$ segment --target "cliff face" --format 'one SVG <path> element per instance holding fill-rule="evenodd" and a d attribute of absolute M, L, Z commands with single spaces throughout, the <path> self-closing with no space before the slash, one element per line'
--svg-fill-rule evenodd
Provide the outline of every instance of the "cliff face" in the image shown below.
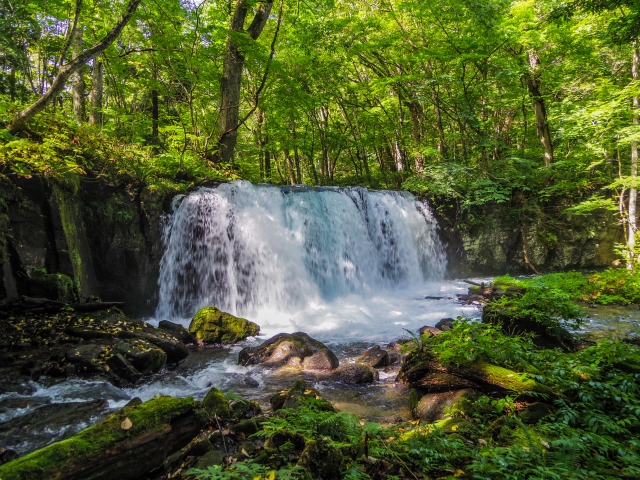
<path fill-rule="evenodd" d="M 452 278 L 473 275 L 489 275 L 509 273 L 534 273 L 532 266 L 540 272 L 560 271 L 574 269 L 599 269 L 613 266 L 620 259 L 614 252 L 615 245 L 624 243 L 624 231 L 615 212 L 597 211 L 587 216 L 566 215 L 561 213 L 568 205 L 557 205 L 553 215 L 533 215 L 527 218 L 523 218 L 514 213 L 514 209 L 509 204 L 489 204 L 473 213 L 473 218 L 468 214 L 458 221 L 466 226 L 461 229 L 451 215 L 440 213 L 441 236 L 447 246 L 448 260 L 448 273 Z"/>
<path fill-rule="evenodd" d="M 126 302 L 127 313 L 131 315 L 144 315 L 152 313 L 155 307 L 159 263 L 162 253 L 162 236 L 161 215 L 163 211 L 163 199 L 145 189 L 132 193 L 123 187 L 110 187 L 101 182 L 83 180 L 76 184 L 65 185 L 39 177 L 23 178 L 0 176 L 0 257 L 2 277 L 0 284 L 0 298 L 22 295 L 65 299 L 99 297 L 104 300 Z"/>

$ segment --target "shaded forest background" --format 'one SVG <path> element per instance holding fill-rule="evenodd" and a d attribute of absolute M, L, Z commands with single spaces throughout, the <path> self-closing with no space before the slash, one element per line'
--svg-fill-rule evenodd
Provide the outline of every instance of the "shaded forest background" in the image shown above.
<path fill-rule="evenodd" d="M 0 159 L 4 173 L 23 175 L 42 173 L 73 183 L 79 174 L 117 184 L 143 185 L 174 192 L 205 181 L 243 178 L 256 182 L 316 185 L 363 185 L 374 188 L 407 189 L 424 196 L 444 198 L 459 211 L 495 201 L 542 205 L 558 198 L 571 198 L 574 214 L 597 207 L 617 210 L 635 236 L 638 118 L 638 14 L 635 2 L 622 0 L 555 1 L 441 0 L 435 2 L 387 0 L 255 1 L 132 0 L 127 3 L 96 0 L 0 0 L 0 127 Z M 57 82 L 63 84 L 30 121 L 14 129 L 17 114 L 49 94 Z M 131 9 L 131 16 L 106 48 L 89 58 L 90 50 L 112 32 L 120 16 Z M 79 68 L 65 77 L 75 60 Z"/>

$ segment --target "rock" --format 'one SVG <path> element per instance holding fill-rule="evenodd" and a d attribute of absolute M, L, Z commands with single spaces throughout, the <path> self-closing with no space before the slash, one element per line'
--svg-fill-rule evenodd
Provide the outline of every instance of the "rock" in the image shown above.
<path fill-rule="evenodd" d="M 445 409 L 454 405 L 463 398 L 472 399 L 476 398 L 478 395 L 474 390 L 466 389 L 454 391 L 438 393 L 426 394 L 419 400 L 418 404 L 412 413 L 414 418 L 418 418 L 429 423 L 432 423 L 437 420 L 441 420 L 445 418 Z"/>
<path fill-rule="evenodd" d="M 336 411 L 331 403 L 326 401 L 318 391 L 310 386 L 303 380 L 298 380 L 293 384 L 291 388 L 282 391 L 271 397 L 270 403 L 274 412 L 283 408 L 288 408 L 295 409 L 309 404 L 308 399 L 312 399 L 312 405 L 316 408 L 322 411 Z"/>
<path fill-rule="evenodd" d="M 235 343 L 258 334 L 260 330 L 258 325 L 245 319 L 237 317 L 221 311 L 215 307 L 206 307 L 199 310 L 193 318 L 191 322 L 188 330 L 204 343 L 225 344 Z"/>
<path fill-rule="evenodd" d="M 552 405 L 542 402 L 536 402 L 527 406 L 520 414 L 520 418 L 524 423 L 528 424 L 532 424 L 536 423 L 544 417 L 550 414 L 555 412 L 557 410 Z"/>
<path fill-rule="evenodd" d="M 195 468 L 205 470 L 210 466 L 223 465 L 225 458 L 223 453 L 217 450 L 211 450 L 205 454 L 200 458 L 196 464 Z"/>
<path fill-rule="evenodd" d="M 287 443 L 293 444 L 295 451 L 302 451 L 305 447 L 305 439 L 301 434 L 288 431 L 284 430 L 279 430 L 270 437 L 265 444 L 265 448 L 278 448 Z"/>
<path fill-rule="evenodd" d="M 106 363 L 107 366 L 112 370 L 114 374 L 131 382 L 136 382 L 142 375 L 134 366 L 119 353 L 115 353 L 110 356 Z"/>
<path fill-rule="evenodd" d="M 327 348 L 315 352 L 313 355 L 304 358 L 302 365 L 304 370 L 311 371 L 330 371 L 336 369 L 339 365 L 339 360 L 333 352 Z"/>
<path fill-rule="evenodd" d="M 179 324 L 167 320 L 163 320 L 159 322 L 158 328 L 172 335 L 178 339 L 185 344 L 197 344 L 197 338 L 190 332 L 186 328 Z"/>
<path fill-rule="evenodd" d="M 304 332 L 297 332 L 292 334 L 281 333 L 267 340 L 258 347 L 245 347 L 239 354 L 238 364 L 245 366 L 264 363 L 271 364 L 284 364 L 291 358 L 296 357 L 304 361 L 306 357 L 310 357 L 319 352 L 325 352 L 314 359 L 308 361 L 309 366 L 314 364 L 327 366 L 336 364 L 337 358 L 324 344 L 312 338 Z"/>
<path fill-rule="evenodd" d="M 387 351 L 380 348 L 380 346 L 374 346 L 366 351 L 356 359 L 356 363 L 359 363 L 370 366 L 374 368 L 382 368 L 390 365 L 390 359 L 389 355 Z"/>
<path fill-rule="evenodd" d="M 458 376 L 443 372 L 432 372 L 427 373 L 418 380 L 411 382 L 411 387 L 418 388 L 428 393 L 450 392 L 452 391 L 464 389 L 475 389 L 480 388 L 480 385 L 463 377 Z"/>
<path fill-rule="evenodd" d="M 419 334 L 422 335 L 429 337 L 429 338 L 439 334 L 443 333 L 443 330 L 441 330 L 435 327 L 429 326 L 424 326 L 419 329 Z"/>
<path fill-rule="evenodd" d="M 73 302 L 76 298 L 74 284 L 73 280 L 68 276 L 61 273 L 46 273 L 42 270 L 36 269 L 30 274 L 30 295 L 34 297 L 44 297 L 63 302 Z"/>
<path fill-rule="evenodd" d="M 185 456 L 192 456 L 201 457 L 214 448 L 208 438 L 204 438 L 192 444 L 188 451 L 186 452 Z"/>
<path fill-rule="evenodd" d="M 345 383 L 350 384 L 362 384 L 371 383 L 379 379 L 379 375 L 377 370 L 367 365 L 356 363 L 351 363 L 349 364 L 343 364 L 335 370 L 335 374 Z"/>
<path fill-rule="evenodd" d="M 249 376 L 245 376 L 243 380 L 244 384 L 252 388 L 256 388 L 260 385 L 258 381 L 253 378 Z"/>
<path fill-rule="evenodd" d="M 232 426 L 231 430 L 237 434 L 244 434 L 246 437 L 255 433 L 259 430 L 258 425 L 254 419 L 247 419 L 239 422 Z"/>
<path fill-rule="evenodd" d="M 443 331 L 452 330 L 454 326 L 454 322 L 455 320 L 451 318 L 442 318 L 437 324 L 436 322 L 435 328 L 436 328 Z"/>
<path fill-rule="evenodd" d="M 345 467 L 343 456 L 341 451 L 337 448 L 329 444 L 327 440 L 324 439 L 320 440 L 314 440 L 307 443 L 297 464 L 308 470 L 313 479 L 331 480 L 336 479 L 341 477 L 340 473 Z"/>
<path fill-rule="evenodd" d="M 152 327 L 147 327 L 147 328 L 135 333 L 135 337 L 146 341 L 155 345 L 166 353 L 167 363 L 176 363 L 184 359 L 189 355 L 189 351 L 185 344 L 176 337 L 170 334 Z"/>
<path fill-rule="evenodd" d="M 143 339 L 132 339 L 119 342 L 115 345 L 111 351 L 113 355 L 119 354 L 127 360 L 135 369 L 144 374 L 151 373 L 156 373 L 161 370 L 167 360 L 167 354 L 162 350 L 153 344 Z"/>
<path fill-rule="evenodd" d="M 97 424 L 61 442 L 54 443 L 32 453 L 0 466 L 0 478 L 39 480 L 55 478 L 63 479 L 132 480 L 147 476 L 149 472 L 162 466 L 167 456 L 183 447 L 198 434 L 205 422 L 196 413 L 194 400 L 190 397 L 182 399 L 161 397 L 134 407 L 115 412 Z M 123 418 L 128 418 L 132 425 L 129 429 L 122 429 Z"/>
<path fill-rule="evenodd" d="M 213 387 L 210 390 L 202 401 L 202 406 L 206 413 L 211 417 L 217 416 L 219 418 L 224 419 L 229 418 L 231 413 L 229 405 L 229 402 L 223 393 L 217 388 Z"/>
<path fill-rule="evenodd" d="M 18 458 L 19 455 L 13 450 L 0 447 L 0 465 L 10 462 L 15 459 Z"/>
<path fill-rule="evenodd" d="M 262 413 L 262 410 L 258 402 L 253 400 L 241 399 L 242 400 L 237 400 L 231 403 L 230 409 L 232 418 L 236 419 L 251 418 Z"/>
<path fill-rule="evenodd" d="M 64 358 L 66 362 L 75 366 L 75 372 L 81 374 L 103 372 L 104 369 L 100 362 L 107 350 L 106 345 L 89 343 L 90 344 L 82 344 L 70 349 L 65 353 Z"/>

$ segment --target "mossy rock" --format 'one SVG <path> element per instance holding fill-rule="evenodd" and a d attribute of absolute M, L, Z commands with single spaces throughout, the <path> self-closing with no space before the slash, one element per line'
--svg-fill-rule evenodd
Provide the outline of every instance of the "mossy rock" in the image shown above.
<path fill-rule="evenodd" d="M 156 373 L 160 371 L 167 361 L 167 354 L 161 349 L 152 343 L 142 339 L 130 339 L 117 343 L 112 350 L 112 354 L 120 354 L 136 368 L 140 373 Z"/>
<path fill-rule="evenodd" d="M 238 400 L 232 403 L 230 407 L 231 411 L 231 417 L 235 419 L 242 419 L 251 418 L 262 413 L 262 410 L 258 402 L 252 400 L 248 400 L 242 399 L 243 400 Z"/>
<path fill-rule="evenodd" d="M 171 432 L 170 422 L 194 409 L 195 403 L 192 397 L 182 398 L 160 397 L 136 406 L 126 408 L 112 414 L 94 426 L 86 429 L 67 439 L 53 444 L 0 466 L 0 480 L 32 480 L 60 478 L 116 478 L 105 471 L 96 472 L 92 469 L 99 468 L 107 452 L 111 452 L 109 461 L 123 470 L 124 474 L 118 478 L 135 478 L 134 466 L 126 464 L 129 460 L 123 457 L 116 458 L 116 452 L 123 450 L 123 445 L 130 445 L 137 440 L 147 437 L 152 441 L 152 435 L 161 436 L 166 429 Z M 131 424 L 128 429 L 123 428 L 123 422 L 127 418 Z M 144 462 L 136 461 L 142 468 L 144 463 L 151 460 L 147 457 Z M 166 445 L 163 450 L 166 456 Z M 162 464 L 162 458 L 157 466 Z"/>
<path fill-rule="evenodd" d="M 329 442 L 324 440 L 314 440 L 307 443 L 298 461 L 298 465 L 308 470 L 313 479 L 318 479 L 329 480 L 336 479 L 341 477 L 340 472 L 345 469 L 344 459 L 341 451 L 337 448 L 329 444 Z"/>
<path fill-rule="evenodd" d="M 198 461 L 195 468 L 205 470 L 211 466 L 222 465 L 225 459 L 223 453 L 217 450 L 211 450 L 202 456 Z"/>
<path fill-rule="evenodd" d="M 200 309 L 193 318 L 189 326 L 188 330 L 204 343 L 223 344 L 235 343 L 245 339 L 250 336 L 254 336 L 259 333 L 260 328 L 257 324 L 242 318 L 236 317 L 230 314 L 223 312 L 215 307 L 211 306 Z"/>
<path fill-rule="evenodd" d="M 225 396 L 218 388 L 213 387 L 206 395 L 202 402 L 203 409 L 208 416 L 211 417 L 217 416 L 219 418 L 225 419 L 229 418 L 231 413 L 228 399 Z"/>
<path fill-rule="evenodd" d="M 324 344 L 314 339 L 304 332 L 280 333 L 267 340 L 257 347 L 246 347 L 239 353 L 238 364 L 245 366 L 264 363 L 280 365 L 288 363 L 295 362 L 306 361 L 308 369 L 312 370 L 319 366 L 321 370 L 330 370 L 338 366 L 339 362 L 337 358 Z M 324 360 L 317 362 L 313 359 L 306 360 L 317 354 L 327 356 Z"/>
<path fill-rule="evenodd" d="M 475 373 L 471 373 L 472 380 L 480 380 L 490 385 L 496 386 L 508 390 L 520 393 L 532 392 L 541 394 L 545 394 L 553 398 L 556 396 L 553 391 L 544 385 L 526 377 L 526 375 L 498 366 L 486 363 L 487 362 L 478 361 L 468 367 Z"/>
<path fill-rule="evenodd" d="M 32 296 L 37 297 L 43 297 L 64 302 L 73 302 L 76 298 L 74 282 L 69 276 L 59 273 L 50 274 L 37 270 L 31 274 L 30 281 L 30 291 Z"/>
<path fill-rule="evenodd" d="M 475 428 L 473 424 L 469 421 L 463 418 L 449 418 L 451 419 L 446 419 L 435 422 L 434 425 L 441 429 L 447 433 L 464 433 L 473 431 Z"/>
<path fill-rule="evenodd" d="M 311 387 L 303 380 L 297 380 L 290 389 L 284 390 L 271 397 L 270 401 L 273 411 L 276 411 L 285 408 L 290 408 L 295 410 L 304 407 L 314 408 L 321 411 L 326 411 L 335 412 L 336 410 L 331 403 L 325 400 L 319 392 L 319 391 Z"/>

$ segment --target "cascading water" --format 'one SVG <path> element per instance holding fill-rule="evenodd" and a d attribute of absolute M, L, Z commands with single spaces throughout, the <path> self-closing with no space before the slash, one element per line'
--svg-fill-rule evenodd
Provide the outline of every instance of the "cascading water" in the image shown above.
<path fill-rule="evenodd" d="M 309 318 L 309 308 L 322 309 L 345 298 L 370 299 L 402 289 L 411 289 L 442 278 L 446 264 L 444 252 L 436 232 L 437 225 L 428 207 L 406 192 L 372 191 L 360 187 L 311 189 L 302 187 L 279 188 L 239 181 L 221 185 L 214 189 L 204 188 L 178 200 L 166 230 L 166 251 L 161 263 L 159 303 L 155 318 L 188 319 L 202 306 L 215 305 L 225 311 L 250 318 L 267 325 L 276 317 L 288 316 L 291 324 L 299 324 L 295 316 Z M 330 328 L 326 323 L 320 330 Z"/>

